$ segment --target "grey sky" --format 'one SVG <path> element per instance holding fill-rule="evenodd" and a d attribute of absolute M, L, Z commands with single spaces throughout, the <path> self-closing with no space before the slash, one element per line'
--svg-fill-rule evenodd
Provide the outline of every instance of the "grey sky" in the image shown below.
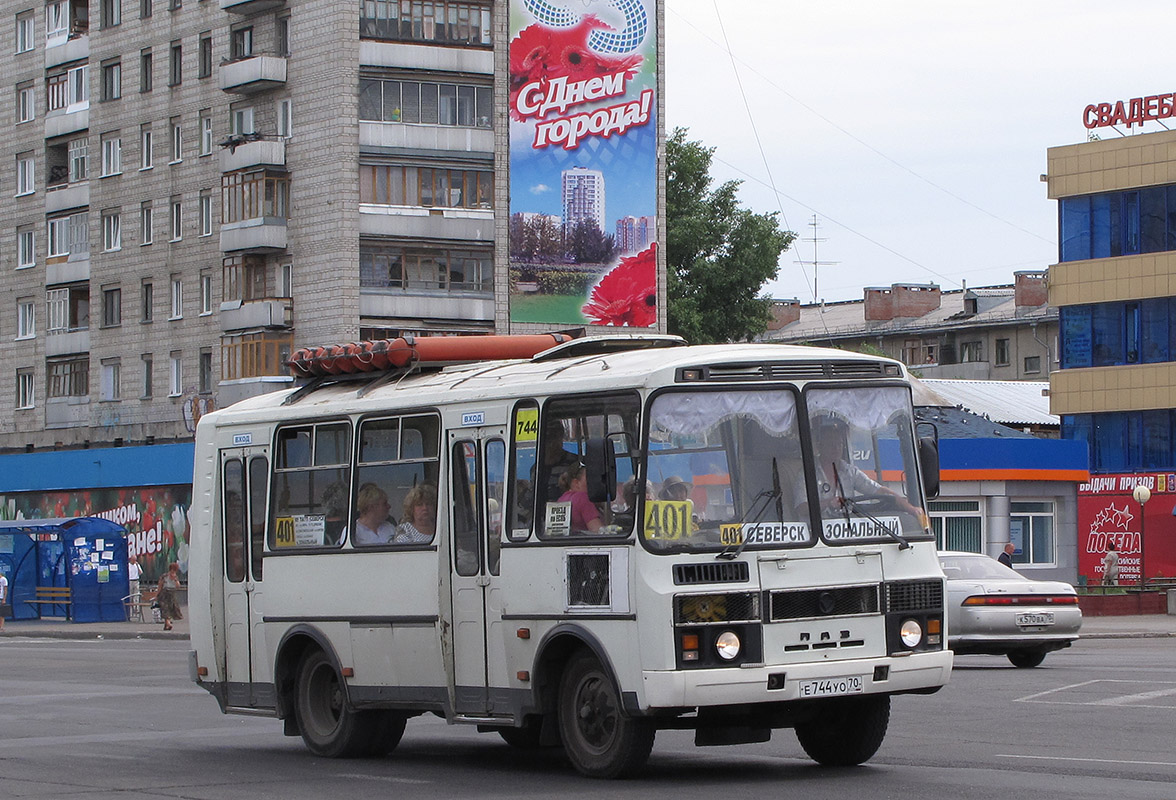
<path fill-rule="evenodd" d="M 757 212 L 782 211 L 786 225 L 802 237 L 782 259 L 779 280 L 768 287 L 773 296 L 813 300 L 813 267 L 813 243 L 812 214 L 820 220 L 817 258 L 837 263 L 817 268 L 819 296 L 828 300 L 861 299 L 863 287 L 902 282 L 936 282 L 944 289 L 1010 283 L 1015 270 L 1044 269 L 1057 260 L 1057 204 L 1046 199 L 1046 148 L 1087 139 L 1081 116 L 1087 104 L 1173 92 L 1166 22 L 1176 19 L 1170 1 L 1128 0 L 1118 3 L 1049 0 L 923 1 L 667 0 L 666 127 L 687 126 L 690 138 L 717 148 L 712 173 L 717 180 L 744 179 L 740 200 Z M 1102 139 L 1119 135 L 1102 128 Z"/>

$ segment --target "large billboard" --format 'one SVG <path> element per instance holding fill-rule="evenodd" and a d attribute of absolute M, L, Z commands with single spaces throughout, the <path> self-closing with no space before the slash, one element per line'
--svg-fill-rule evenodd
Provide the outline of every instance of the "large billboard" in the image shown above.
<path fill-rule="evenodd" d="M 1141 555 L 1148 580 L 1159 577 L 1171 579 L 1176 573 L 1176 473 L 1111 474 L 1092 476 L 1090 481 L 1078 487 L 1078 571 L 1092 584 L 1103 583 L 1103 558 L 1112 541 L 1119 553 L 1119 585 L 1139 585 Z M 1142 507 L 1133 497 L 1135 486 L 1147 486 L 1151 493 L 1150 498 Z"/>
<path fill-rule="evenodd" d="M 656 0 L 511 0 L 509 59 L 510 145 L 510 321 L 514 323 L 648 327 L 657 325 L 658 138 Z"/>

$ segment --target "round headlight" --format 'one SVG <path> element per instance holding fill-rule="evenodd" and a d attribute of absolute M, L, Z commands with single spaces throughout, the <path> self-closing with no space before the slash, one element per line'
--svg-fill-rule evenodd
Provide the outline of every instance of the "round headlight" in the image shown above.
<path fill-rule="evenodd" d="M 900 630 L 900 637 L 904 645 L 909 648 L 913 648 L 919 645 L 923 637 L 923 632 L 921 626 L 916 620 L 908 619 L 902 623 Z"/>
<path fill-rule="evenodd" d="M 725 660 L 730 660 L 737 657 L 741 649 L 741 644 L 739 638 L 734 632 L 726 631 L 718 636 L 715 644 L 718 655 Z"/>

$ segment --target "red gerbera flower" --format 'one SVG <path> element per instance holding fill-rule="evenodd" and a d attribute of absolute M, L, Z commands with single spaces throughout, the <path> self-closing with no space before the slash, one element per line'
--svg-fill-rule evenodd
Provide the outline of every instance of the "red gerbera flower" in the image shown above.
<path fill-rule="evenodd" d="M 594 324 L 637 327 L 648 327 L 654 325 L 657 319 L 656 273 L 656 243 L 652 243 L 649 247 L 636 255 L 623 258 L 607 273 L 590 293 L 589 302 L 582 307 L 582 311 Z"/>

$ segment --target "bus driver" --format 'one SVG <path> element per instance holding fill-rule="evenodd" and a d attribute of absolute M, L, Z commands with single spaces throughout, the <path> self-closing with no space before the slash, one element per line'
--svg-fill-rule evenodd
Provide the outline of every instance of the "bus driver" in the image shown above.
<path fill-rule="evenodd" d="M 884 495 L 892 499 L 899 510 L 921 518 L 921 512 L 904 497 L 875 481 L 852 463 L 848 455 L 848 426 L 843 420 L 832 416 L 821 416 L 814 421 L 813 436 L 816 463 L 815 467 L 818 493 L 823 514 L 838 513 L 850 501 L 862 497 Z M 808 505 L 802 482 L 798 487 L 795 502 L 800 513 L 807 514 Z"/>

